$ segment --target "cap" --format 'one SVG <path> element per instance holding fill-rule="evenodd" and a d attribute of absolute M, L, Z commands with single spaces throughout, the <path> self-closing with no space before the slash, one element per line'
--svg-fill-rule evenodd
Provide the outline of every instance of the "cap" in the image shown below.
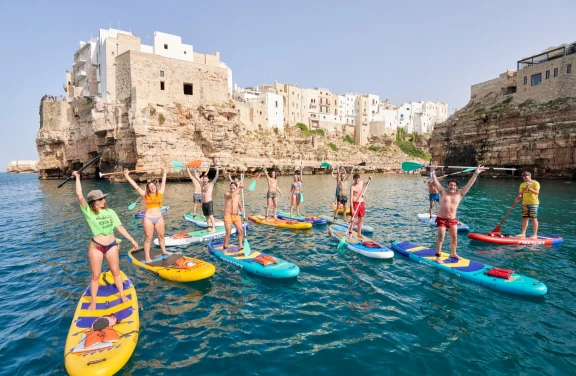
<path fill-rule="evenodd" d="M 93 190 L 89 192 L 87 196 L 87 201 L 90 202 L 98 200 L 107 196 L 107 194 L 102 194 L 104 193 L 100 190 Z"/>
<path fill-rule="evenodd" d="M 522 176 L 529 176 L 532 174 L 528 171 L 524 171 L 522 174 Z"/>

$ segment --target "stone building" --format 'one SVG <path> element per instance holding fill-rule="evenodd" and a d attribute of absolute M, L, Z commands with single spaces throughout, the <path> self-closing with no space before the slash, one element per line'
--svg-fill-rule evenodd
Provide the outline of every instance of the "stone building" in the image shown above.
<path fill-rule="evenodd" d="M 471 89 L 471 100 L 480 100 L 488 96 L 497 96 L 511 95 L 515 101 L 522 102 L 529 100 L 544 102 L 559 98 L 572 97 L 576 96 L 576 72 L 572 72 L 576 66 L 576 42 L 550 48 L 538 54 L 517 61 L 517 71 L 506 71 L 497 78 L 473 85 Z"/>

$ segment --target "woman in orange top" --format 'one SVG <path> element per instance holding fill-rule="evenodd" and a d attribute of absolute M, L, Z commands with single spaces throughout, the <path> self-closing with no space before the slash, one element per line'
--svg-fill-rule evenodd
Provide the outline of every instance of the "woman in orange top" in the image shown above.
<path fill-rule="evenodd" d="M 150 251 L 153 235 L 155 229 L 163 254 L 169 255 L 173 253 L 166 251 L 165 242 L 165 226 L 161 211 L 163 195 L 165 187 L 167 172 L 165 168 L 162 168 L 163 174 L 161 185 L 158 187 L 157 181 L 148 181 L 145 190 L 139 187 L 135 181 L 129 177 L 129 169 L 124 169 L 124 175 L 128 181 L 138 192 L 142 196 L 146 206 L 146 210 L 144 214 L 143 225 L 145 237 L 144 248 L 146 263 L 151 263 Z"/>

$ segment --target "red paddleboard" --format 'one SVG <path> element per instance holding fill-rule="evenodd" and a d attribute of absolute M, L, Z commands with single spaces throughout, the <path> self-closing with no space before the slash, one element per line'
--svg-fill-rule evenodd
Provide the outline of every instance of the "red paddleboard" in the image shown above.
<path fill-rule="evenodd" d="M 522 238 L 510 235 L 498 233 L 479 234 L 475 233 L 471 233 L 467 235 L 470 239 L 485 242 L 496 244 L 521 245 L 558 245 L 563 243 L 563 238 L 559 236 L 549 235 L 542 235 L 537 237 L 537 239 L 526 238 Z"/>

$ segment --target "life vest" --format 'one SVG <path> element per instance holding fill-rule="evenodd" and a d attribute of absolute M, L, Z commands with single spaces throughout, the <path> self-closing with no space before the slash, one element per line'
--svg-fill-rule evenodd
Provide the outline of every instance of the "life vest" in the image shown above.
<path fill-rule="evenodd" d="M 105 342 L 116 342 L 120 340 L 118 333 L 111 327 L 107 327 L 103 329 L 98 331 L 90 331 L 86 333 L 85 348 L 90 347 L 98 343 Z"/>
<path fill-rule="evenodd" d="M 488 275 L 499 278 L 506 279 L 510 279 L 511 276 L 514 272 L 514 270 L 503 269 L 494 267 L 487 272 L 487 276 Z"/>
<path fill-rule="evenodd" d="M 181 258 L 177 260 L 176 261 L 174 265 L 176 268 L 187 269 L 188 269 L 195 266 L 197 264 L 193 262 L 185 259 L 186 258 Z"/>
<path fill-rule="evenodd" d="M 278 262 L 274 257 L 267 255 L 259 255 L 259 256 L 255 258 L 255 261 L 265 266 L 265 267 L 271 264 L 274 264 Z"/>

